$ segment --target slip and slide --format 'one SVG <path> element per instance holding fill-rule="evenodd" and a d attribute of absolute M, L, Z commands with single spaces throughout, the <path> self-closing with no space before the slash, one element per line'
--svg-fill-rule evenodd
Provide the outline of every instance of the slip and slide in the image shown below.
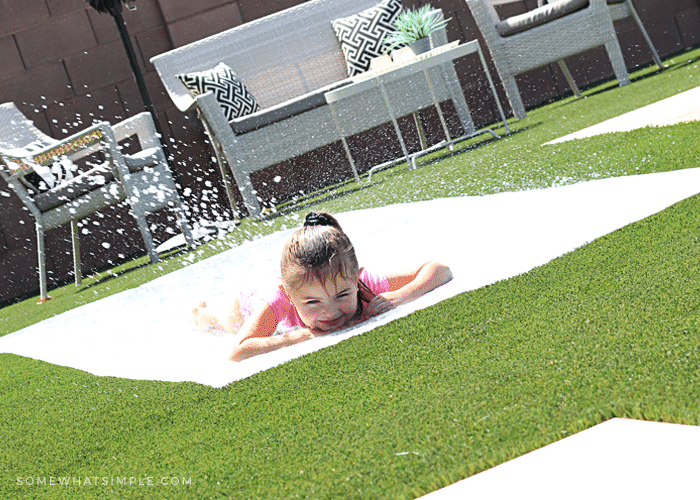
<path fill-rule="evenodd" d="M 82 370 L 101 376 L 168 381 L 189 381 L 220 387 L 360 334 L 455 295 L 527 272 L 614 230 L 658 212 L 700 191 L 700 168 L 597 180 L 560 187 L 473 197 L 446 198 L 336 214 L 339 221 L 355 245 L 360 265 L 382 272 L 403 269 L 431 259 L 448 264 L 455 279 L 419 299 L 348 329 L 237 363 L 225 359 L 231 348 L 231 336 L 207 334 L 195 329 L 190 319 L 192 305 L 204 299 L 214 308 L 232 303 L 235 291 L 247 281 L 272 274 L 278 269 L 281 248 L 293 228 L 252 241 L 137 287 L 66 312 L 0 338 L 0 352 L 12 353 Z"/>

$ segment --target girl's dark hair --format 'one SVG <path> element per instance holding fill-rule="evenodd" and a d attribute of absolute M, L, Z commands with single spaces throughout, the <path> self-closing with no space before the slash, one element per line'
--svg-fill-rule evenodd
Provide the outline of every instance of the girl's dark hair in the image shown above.
<path fill-rule="evenodd" d="M 359 267 L 354 248 L 352 244 L 335 217 L 326 212 L 309 212 L 305 218 L 304 225 L 292 235 L 283 248 L 281 263 L 281 270 L 282 280 L 285 285 L 293 287 L 310 282 L 313 278 L 323 283 L 327 277 L 334 277 L 339 274 L 345 278 L 359 276 Z M 364 307 L 375 295 L 367 285 L 358 279 L 358 295 L 356 317 L 362 314 Z"/>
<path fill-rule="evenodd" d="M 335 218 L 327 212 L 310 212 L 306 217 L 303 227 L 294 232 L 283 248 L 281 262 L 281 274 L 282 280 L 286 285 L 293 286 L 309 282 L 315 278 L 322 282 L 328 277 L 340 274 L 344 277 L 354 277 L 358 275 L 359 268 L 353 245 Z"/>

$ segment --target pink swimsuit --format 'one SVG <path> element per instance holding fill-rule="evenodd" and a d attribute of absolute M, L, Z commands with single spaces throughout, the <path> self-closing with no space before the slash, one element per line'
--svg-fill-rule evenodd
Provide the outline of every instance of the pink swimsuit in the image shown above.
<path fill-rule="evenodd" d="M 280 326 L 286 328 L 307 327 L 302 321 L 295 307 L 281 289 L 281 279 L 277 277 L 266 282 L 240 293 L 240 310 L 245 320 L 253 313 L 254 299 L 263 299 L 273 310 Z M 387 276 L 371 273 L 363 268 L 360 273 L 359 279 L 376 295 L 390 291 L 389 283 Z"/>

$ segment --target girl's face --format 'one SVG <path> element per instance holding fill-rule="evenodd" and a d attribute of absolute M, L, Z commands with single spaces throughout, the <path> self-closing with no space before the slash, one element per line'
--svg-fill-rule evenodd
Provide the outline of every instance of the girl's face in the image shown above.
<path fill-rule="evenodd" d="M 327 277 L 323 283 L 315 278 L 311 281 L 299 286 L 285 290 L 297 310 L 301 319 L 310 329 L 325 332 L 339 329 L 355 316 L 357 308 L 357 296 L 358 288 L 357 277 L 344 277 L 340 273 L 334 277 Z"/>

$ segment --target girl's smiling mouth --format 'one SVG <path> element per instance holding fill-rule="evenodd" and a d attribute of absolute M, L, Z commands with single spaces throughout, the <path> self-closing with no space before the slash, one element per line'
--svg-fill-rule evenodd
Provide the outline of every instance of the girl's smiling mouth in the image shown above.
<path fill-rule="evenodd" d="M 344 323 L 345 315 L 342 315 L 333 320 L 318 320 L 318 324 L 322 327 L 322 329 L 326 330 L 340 326 Z"/>

